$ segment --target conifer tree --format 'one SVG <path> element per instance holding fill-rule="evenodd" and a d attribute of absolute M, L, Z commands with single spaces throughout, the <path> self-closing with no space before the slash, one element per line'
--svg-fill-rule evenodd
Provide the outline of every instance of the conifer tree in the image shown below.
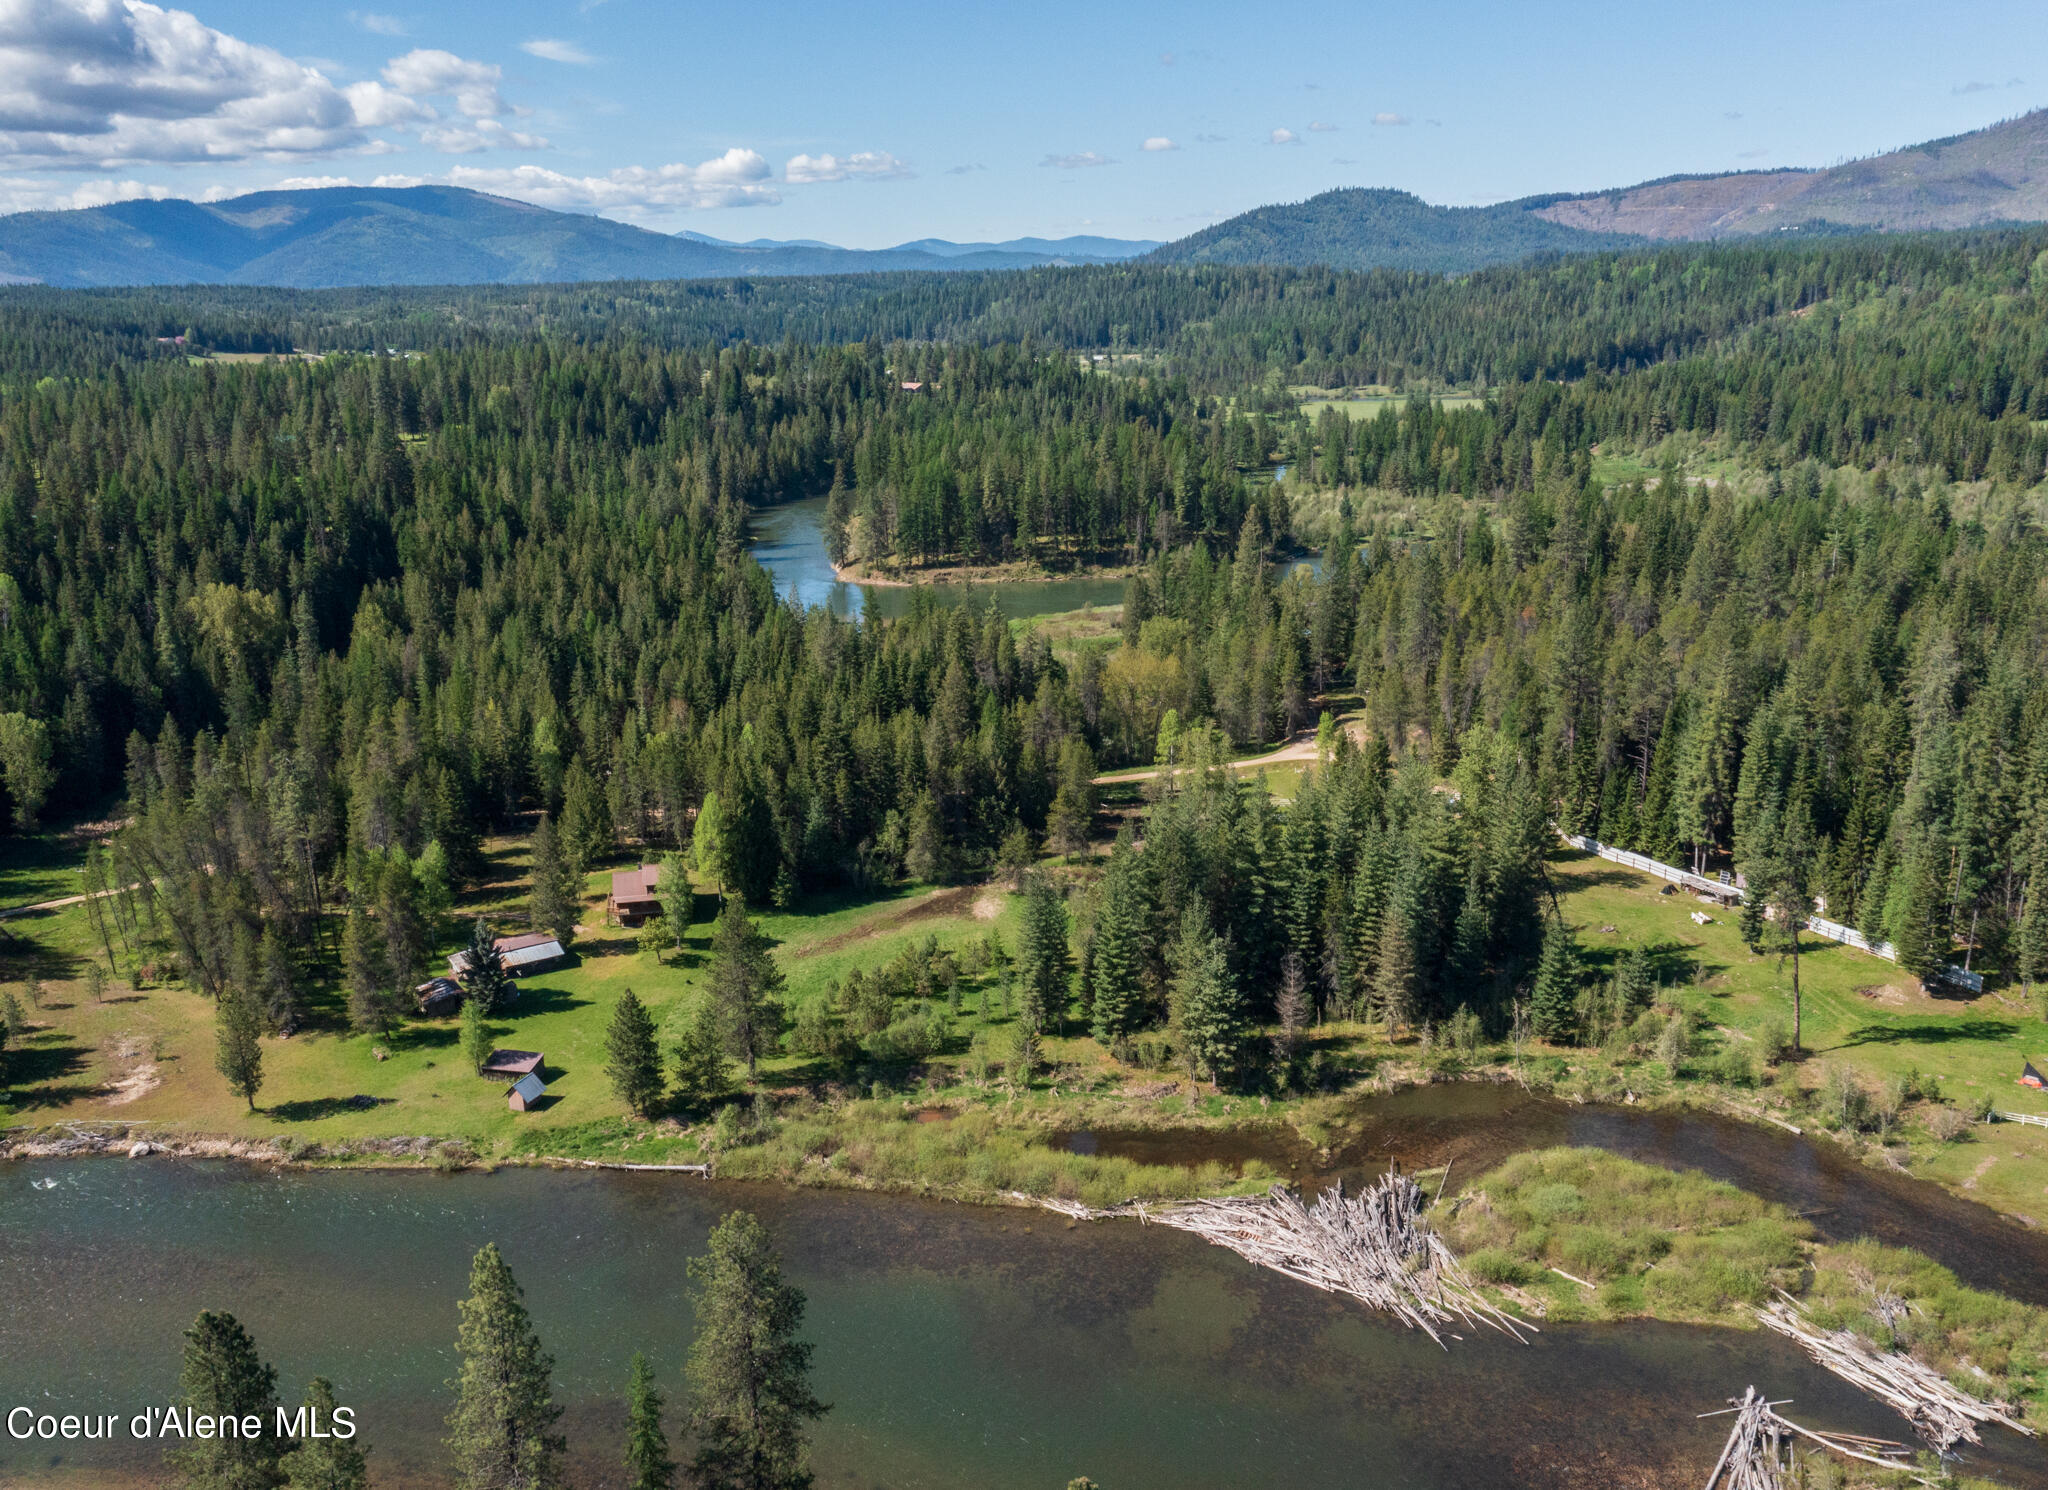
<path fill-rule="evenodd" d="M 497 1012 L 510 990 L 510 980 L 503 967 L 503 961 L 488 923 L 480 916 L 473 925 L 462 981 L 467 1001 L 479 1003 L 485 1015 Z"/>
<path fill-rule="evenodd" d="M 354 1438 L 309 1436 L 281 1459 L 287 1490 L 365 1490 L 368 1484 L 366 1460 L 368 1450 Z M 302 1403 L 311 1424 L 332 1435 L 337 1405 L 331 1382 L 317 1375 L 309 1382 Z"/>
<path fill-rule="evenodd" d="M 1398 906 L 1390 909 L 1383 919 L 1375 959 L 1373 983 L 1373 1002 L 1391 1035 L 1415 1023 L 1419 1001 L 1417 972 L 1413 940 L 1406 917 Z"/>
<path fill-rule="evenodd" d="M 688 863 L 684 855 L 678 852 L 669 852 L 662 857 L 656 884 L 658 897 L 663 909 L 662 917 L 673 937 L 673 945 L 679 952 L 683 949 L 695 909 L 695 891 L 688 872 Z"/>
<path fill-rule="evenodd" d="M 567 860 L 558 832 L 549 815 L 543 811 L 531 840 L 531 879 L 530 916 L 535 927 L 552 932 L 566 948 L 573 937 L 580 914 L 580 879 Z"/>
<path fill-rule="evenodd" d="M 1091 1020 L 1094 1037 L 1106 1046 L 1132 1031 L 1138 1022 L 1143 991 L 1143 916 L 1136 858 L 1127 835 L 1120 834 L 1102 883 L 1090 961 Z"/>
<path fill-rule="evenodd" d="M 523 1293 L 494 1244 L 487 1244 L 473 1259 L 469 1295 L 461 1303 L 457 1347 L 461 1362 L 455 1383 L 457 1402 L 449 1417 L 447 1446 L 454 1461 L 455 1483 L 461 1490 L 557 1490 L 563 1483 L 558 1460 L 567 1444 L 554 1430 L 562 1410 L 552 1401 L 552 1359 L 543 1351 L 523 1302 Z"/>
<path fill-rule="evenodd" d="M 663 1075 L 653 1022 L 644 1005 L 629 987 L 621 993 L 607 1032 L 607 1074 L 615 1093 L 631 1112 L 642 1117 L 651 1117 L 659 1107 L 664 1093 Z"/>
<path fill-rule="evenodd" d="M 1529 1002 L 1529 1017 L 1536 1035 L 1553 1043 L 1571 1043 L 1577 1036 L 1577 997 L 1579 989 L 1579 967 L 1576 943 L 1568 927 L 1554 919 L 1547 924 L 1541 956 Z"/>
<path fill-rule="evenodd" d="M 727 1062 L 719 1027 L 717 1010 L 709 999 L 704 999 L 682 1022 L 673 1051 L 676 1094 L 685 1104 L 701 1107 L 724 1095 L 729 1086 Z"/>
<path fill-rule="evenodd" d="M 579 881 L 588 868 L 606 861 L 612 853 L 614 831 L 609 807 L 601 787 L 579 754 L 572 759 L 564 779 L 564 794 L 558 831 L 564 860 Z"/>
<path fill-rule="evenodd" d="M 694 1285 L 697 1326 L 686 1370 L 690 1386 L 689 1427 L 696 1446 L 689 1470 L 698 1490 L 806 1490 L 809 1485 L 807 1426 L 829 1409 L 813 1395 L 808 1378 L 812 1347 L 798 1337 L 805 1306 L 804 1293 L 784 1279 L 779 1258 L 764 1227 L 750 1213 L 734 1211 L 711 1233 L 707 1255 L 691 1260 L 687 1269 Z"/>
<path fill-rule="evenodd" d="M 348 989 L 348 1005 L 350 1025 L 358 1032 L 389 1032 L 395 1024 L 395 1010 L 382 941 L 361 905 L 352 906 L 346 918 L 343 939 L 344 978 Z"/>
<path fill-rule="evenodd" d="M 292 1444 L 276 1435 L 276 1371 L 260 1359 L 252 1338 L 231 1313 L 204 1310 L 188 1330 L 179 1381 L 180 1404 L 198 1415 L 239 1417 L 254 1414 L 260 1419 L 263 1431 L 252 1437 L 190 1438 L 173 1446 L 165 1456 L 188 1490 L 272 1490 L 284 1482 L 279 1460 Z"/>
<path fill-rule="evenodd" d="M 714 930 L 710 976 L 710 1004 L 723 1053 L 746 1063 L 750 1077 L 760 1057 L 775 1050 L 782 1029 L 783 1011 L 780 996 L 784 980 L 766 939 L 751 922 L 739 897 L 728 897 Z"/>
<path fill-rule="evenodd" d="M 653 1372 L 644 1353 L 636 1352 L 631 1362 L 627 1396 L 628 1430 L 624 1461 L 629 1477 L 627 1490 L 673 1490 L 677 1465 L 671 1460 L 668 1439 L 662 1423 L 663 1399 L 655 1386 Z"/>
<path fill-rule="evenodd" d="M 216 1010 L 216 1067 L 234 1094 L 246 1098 L 250 1112 L 255 1110 L 254 1099 L 263 1082 L 260 1038 L 262 1019 L 252 994 L 239 984 L 232 984 L 224 991 Z"/>
<path fill-rule="evenodd" d="M 1040 872 L 1026 875 L 1016 968 L 1022 988 L 1022 1020 L 1034 1032 L 1045 1031 L 1049 1019 L 1065 1017 L 1072 963 L 1066 905 L 1056 883 Z"/>
<path fill-rule="evenodd" d="M 1084 741 L 1071 736 L 1061 744 L 1058 762 L 1058 786 L 1047 817 L 1049 843 L 1055 852 L 1071 856 L 1087 849 L 1097 805 L 1097 794 L 1094 784 L 1095 760 Z"/>
<path fill-rule="evenodd" d="M 1205 910 L 1197 903 L 1188 907 L 1175 953 L 1174 1007 L 1177 1032 L 1196 1075 L 1208 1077 L 1217 1088 L 1235 1077 L 1250 1031 L 1240 988 L 1230 966 L 1227 948 L 1210 928 Z"/>

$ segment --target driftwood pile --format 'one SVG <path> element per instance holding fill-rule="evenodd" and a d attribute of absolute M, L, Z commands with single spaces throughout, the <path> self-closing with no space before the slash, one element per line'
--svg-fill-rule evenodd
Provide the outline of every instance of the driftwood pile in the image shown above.
<path fill-rule="evenodd" d="M 2031 1438 L 2036 1435 L 2008 1405 L 1986 1401 L 1960 1390 L 1930 1366 L 1908 1355 L 1877 1351 L 1850 1330 L 1823 1330 L 1810 1322 L 1794 1300 L 1783 1296 L 1757 1311 L 1760 1323 L 1794 1340 L 1818 1364 L 1897 1409 L 1934 1448 L 1945 1453 L 1957 1442 L 1982 1443 L 1975 1425 L 1997 1422 Z"/>
<path fill-rule="evenodd" d="M 1076 1202 L 1020 1195 L 1012 1197 L 1083 1221 L 1127 1217 L 1191 1232 L 1271 1270 L 1325 1291 L 1346 1295 L 1397 1317 L 1442 1345 L 1455 1324 L 1492 1326 L 1520 1340 L 1534 1327 L 1508 1316 L 1484 1298 L 1442 1239 L 1420 1218 L 1426 1200 L 1422 1189 L 1406 1176 L 1388 1175 L 1356 1197 L 1347 1194 L 1341 1182 L 1308 1204 L 1292 1189 L 1276 1185 L 1264 1196 L 1211 1198 L 1156 1207 L 1135 1201 L 1100 1210 Z"/>
<path fill-rule="evenodd" d="M 1784 1490 L 1793 1436 L 1802 1437 L 1843 1456 L 1897 1471 L 1907 1469 L 1908 1446 L 1893 1441 L 1840 1433 L 1823 1433 L 1809 1430 L 1779 1415 L 1775 1409 L 1787 1403 L 1766 1401 L 1752 1385 L 1740 1399 L 1728 1399 L 1736 1420 L 1704 1490 Z M 1706 1417 L 1724 1415 L 1719 1412 L 1700 1415 Z"/>

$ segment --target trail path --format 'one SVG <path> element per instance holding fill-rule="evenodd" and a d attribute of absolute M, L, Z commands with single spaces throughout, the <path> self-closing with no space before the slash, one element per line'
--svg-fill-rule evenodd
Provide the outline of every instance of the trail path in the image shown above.
<path fill-rule="evenodd" d="M 1254 770 L 1272 765 L 1314 761 L 1317 757 L 1316 728 L 1307 728 L 1295 733 L 1286 744 L 1265 755 L 1232 761 L 1228 767 L 1233 770 Z M 1156 778 L 1169 770 L 1178 771 L 1194 769 L 1190 767 L 1154 768 L 1122 770 L 1099 775 L 1093 779 L 1095 785 L 1106 785 L 1135 782 Z M 1355 743 L 1360 739 L 1360 728 L 1355 722 L 1347 721 L 1344 727 L 1351 732 Z"/>

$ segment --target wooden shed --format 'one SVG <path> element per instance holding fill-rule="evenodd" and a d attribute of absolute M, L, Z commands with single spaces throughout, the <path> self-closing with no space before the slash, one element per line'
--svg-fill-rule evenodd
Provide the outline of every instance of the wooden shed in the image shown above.
<path fill-rule="evenodd" d="M 533 1110 L 547 1089 L 538 1074 L 529 1073 L 514 1083 L 508 1096 L 509 1110 L 516 1112 L 525 1112 Z"/>
<path fill-rule="evenodd" d="M 567 954 L 558 937 L 546 932 L 533 932 L 494 938 L 494 945 L 499 954 L 502 970 L 509 975 L 517 976 L 551 967 L 563 961 Z M 460 980 L 469 971 L 469 954 L 467 948 L 450 955 L 449 962 L 452 976 Z"/>
<path fill-rule="evenodd" d="M 507 1049 L 492 1050 L 478 1073 L 489 1079 L 515 1082 L 527 1076 L 537 1077 L 544 1064 L 542 1053 Z"/>

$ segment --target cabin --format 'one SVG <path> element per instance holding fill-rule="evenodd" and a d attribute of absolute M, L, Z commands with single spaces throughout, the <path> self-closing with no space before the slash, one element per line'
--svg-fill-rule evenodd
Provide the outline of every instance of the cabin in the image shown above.
<path fill-rule="evenodd" d="M 512 1112 L 525 1112 L 533 1110 L 547 1089 L 538 1074 L 527 1074 L 514 1083 L 508 1096 L 508 1107 Z"/>
<path fill-rule="evenodd" d="M 419 1012 L 426 1017 L 441 1017 L 458 1013 L 464 996 L 461 987 L 449 977 L 435 977 L 415 987 L 415 994 Z"/>
<path fill-rule="evenodd" d="M 546 932 L 531 932 L 517 935 L 496 937 L 494 942 L 503 970 L 509 975 L 518 976 L 552 967 L 564 961 L 567 954 L 558 937 Z M 449 959 L 451 976 L 458 980 L 465 977 L 470 967 L 467 948 L 453 953 Z"/>
<path fill-rule="evenodd" d="M 656 864 L 643 864 L 636 869 L 612 871 L 611 888 L 607 903 L 608 916 L 616 924 L 627 927 L 636 926 L 661 913 L 662 907 L 656 895 L 660 866 Z"/>
<path fill-rule="evenodd" d="M 901 381 L 900 386 L 901 391 L 913 394 L 920 393 L 926 385 L 921 381 Z"/>
<path fill-rule="evenodd" d="M 480 1069 L 479 1074 L 488 1079 L 516 1082 L 528 1076 L 537 1078 L 545 1060 L 541 1053 L 509 1049 L 496 1049 L 491 1052 Z"/>

